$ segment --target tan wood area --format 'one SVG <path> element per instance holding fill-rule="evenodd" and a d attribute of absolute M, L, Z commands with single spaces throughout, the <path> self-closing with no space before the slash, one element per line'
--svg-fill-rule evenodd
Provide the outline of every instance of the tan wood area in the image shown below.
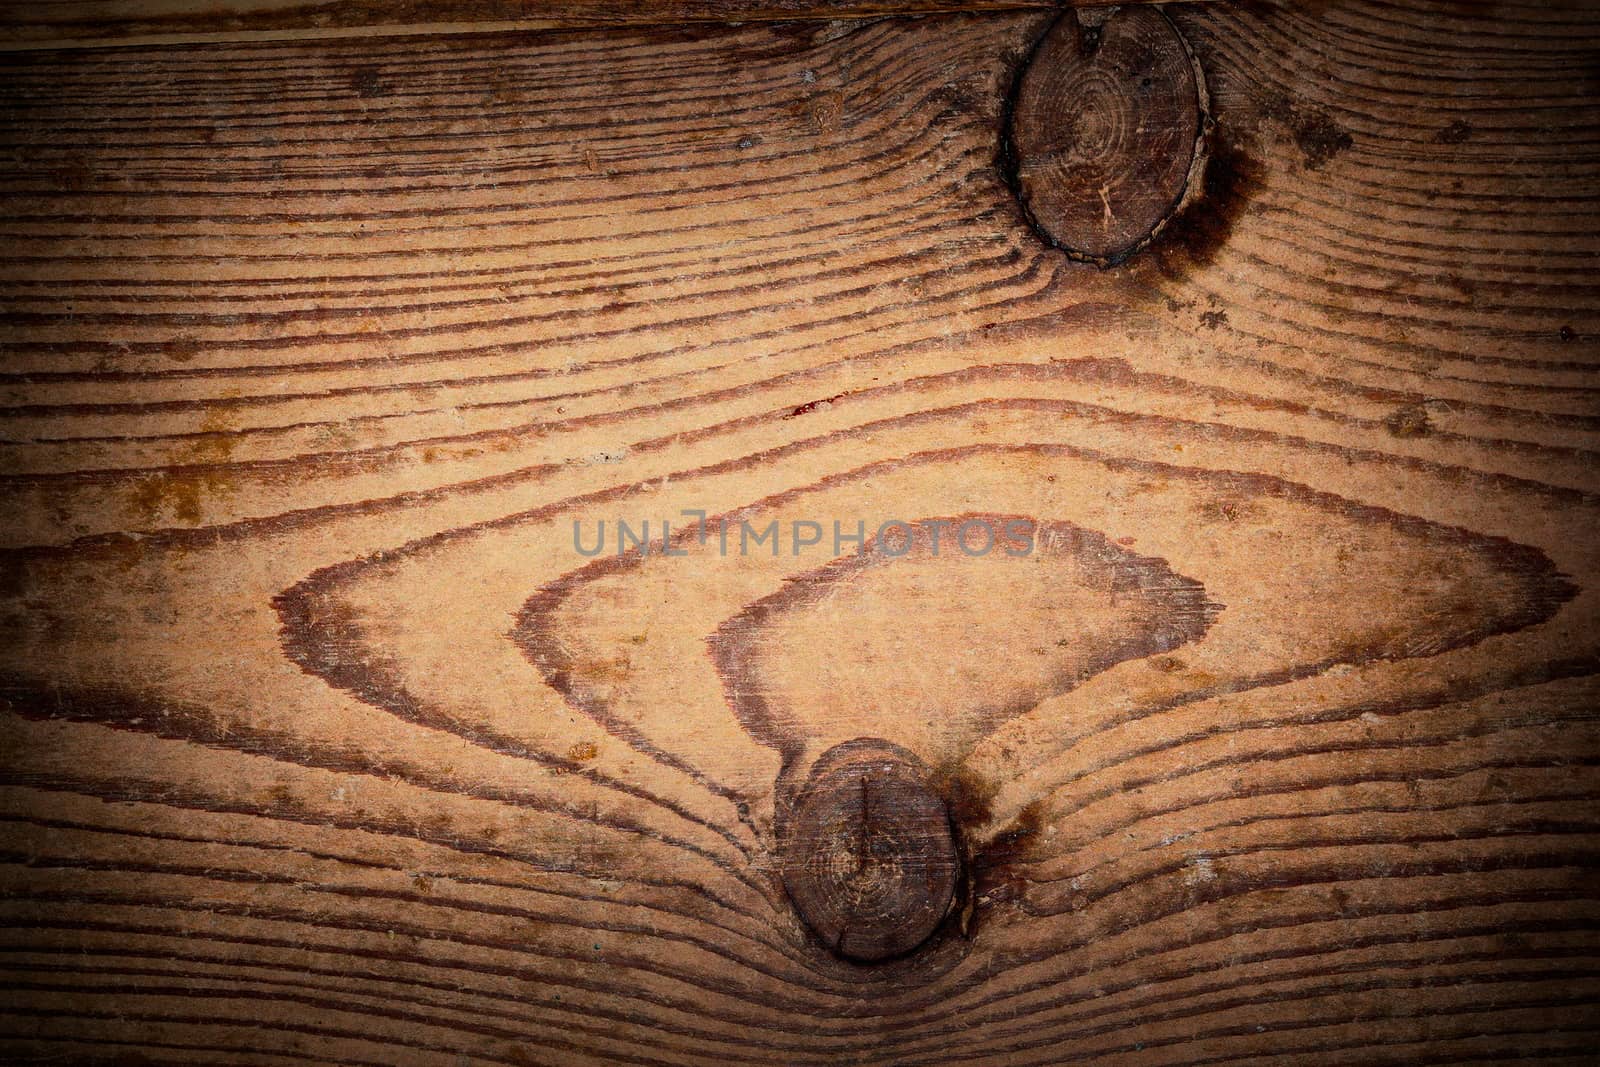
<path fill-rule="evenodd" d="M 1172 5 L 1164 75 L 1205 108 L 1203 177 L 1148 246 L 1105 268 L 1054 248 L 1007 178 L 1013 96 L 1030 56 L 1088 54 L 1078 38 L 1035 52 L 1056 14 L 1042 10 L 474 32 L 391 32 L 409 9 L 333 23 L 377 30 L 332 39 L 276 3 L 219 8 L 61 3 L 7 13 L 16 45 L 103 36 L 96 48 L 23 47 L 0 57 L 0 1058 L 9 1063 L 859 1065 L 1586 1063 L 1600 1046 L 1600 566 L 1600 275 L 1600 12 L 1591 4 L 1330 0 Z M 281 29 L 281 39 L 117 46 L 120 37 Z M 1080 121 L 1078 89 L 1028 104 L 1026 122 Z M 1022 168 L 1031 196 L 1070 217 L 1083 198 L 1050 200 L 1051 167 Z M 1122 145 L 1145 111 L 1080 128 Z M 651 541 L 619 556 L 619 520 Z"/>

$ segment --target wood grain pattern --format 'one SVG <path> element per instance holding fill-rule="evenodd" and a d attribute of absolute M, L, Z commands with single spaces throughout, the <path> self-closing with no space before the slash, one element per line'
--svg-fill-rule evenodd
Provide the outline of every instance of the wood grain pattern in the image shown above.
<path fill-rule="evenodd" d="M 188 42 L 214 40 L 428 33 L 608 25 L 658 25 L 700 22 L 872 19 L 893 15 L 1018 11 L 1107 6 L 1113 0 L 647 0 L 520 0 L 506 3 L 493 0 L 208 0 L 53 0 L 43 3 L 0 6 L 0 49 Z M 1115 0 L 1121 6 L 1152 3 L 1156 0 Z"/>
<path fill-rule="evenodd" d="M 448 1064 L 1105 1064 L 1585 1062 L 1600 1039 L 1596 480 L 1600 143 L 1591 101 L 1600 34 L 1589 6 L 1348 1 L 1169 9 L 1205 70 L 1217 126 L 1203 192 L 1148 251 L 1103 271 L 1041 243 L 1006 186 L 999 153 L 1007 95 L 1051 16 L 1030 12 L 838 23 L 429 36 L 10 54 L 0 86 L 2 553 L 0 742 L 0 1054 L 9 1062 Z M 857 737 L 898 745 L 947 809 L 962 882 L 925 945 L 875 965 L 840 959 L 805 925 L 785 886 L 781 832 L 819 758 Z M 935 538 L 973 520 L 1026 523 L 1034 550 L 971 555 Z M 894 520 L 909 530 L 892 554 L 833 539 Z M 776 524 L 783 544 L 723 553 L 719 532 Z M 650 527 L 651 552 L 616 555 L 617 522 Z"/>

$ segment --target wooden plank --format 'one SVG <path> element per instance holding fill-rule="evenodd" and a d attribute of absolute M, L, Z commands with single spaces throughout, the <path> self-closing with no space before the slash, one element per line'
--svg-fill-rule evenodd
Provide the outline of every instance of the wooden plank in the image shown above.
<path fill-rule="evenodd" d="M 1596 1043 L 1597 377 L 1600 142 L 1586 80 L 1600 35 L 1585 7 L 1349 2 L 1172 10 L 1204 72 L 1216 125 L 1203 190 L 1149 249 L 1108 270 L 1071 260 L 1037 236 L 1001 168 L 1008 96 L 1050 17 L 1027 13 L 867 22 L 315 41 L 11 55 L 2 80 L 1 478 L 0 805 L 0 1053 L 7 1061 L 412 1064 L 1479 1062 L 1582 1059 Z M 946 877 L 926 803 L 946 806 L 957 880 L 906 905 L 895 879 Z M 885 830 L 877 783 L 892 779 L 910 819 Z M 903 947 L 941 906 L 930 940 L 889 961 L 859 962 Z M 616 555 L 621 519 L 658 551 Z"/>
<path fill-rule="evenodd" d="M 892 16 L 1041 10 L 1108 5 L 1112 0 L 657 0 L 645 4 L 626 0 L 525 0 L 519 4 L 474 0 L 408 0 L 402 3 L 376 3 L 366 0 L 67 0 L 0 6 L 0 48 L 47 48 L 233 41 L 311 37 L 401 35 L 541 29 L 603 25 L 655 25 L 702 22 L 870 19 Z M 1123 4 L 1152 3 L 1156 0 L 1116 0 Z"/>

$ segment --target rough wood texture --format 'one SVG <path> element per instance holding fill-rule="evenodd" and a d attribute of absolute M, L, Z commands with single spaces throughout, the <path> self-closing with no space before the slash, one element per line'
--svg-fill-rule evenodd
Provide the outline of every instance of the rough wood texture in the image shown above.
<path fill-rule="evenodd" d="M 784 886 L 796 908 L 827 950 L 850 959 L 872 963 L 905 954 L 922 946 L 948 915 L 955 898 L 961 868 L 947 802 L 935 790 L 924 766 L 911 753 L 878 739 L 861 738 L 837 746 L 819 759 L 794 806 L 777 824 Z"/>
<path fill-rule="evenodd" d="M 1148 251 L 1109 271 L 1070 261 L 1035 237 L 997 165 L 1005 96 L 1049 17 L 1027 14 L 810 25 L 493 35 L 12 55 L 2 83 L 4 515 L 0 1053 L 10 1062 L 447 1064 L 1101 1064 L 1582 1062 L 1597 1043 L 1597 413 L 1595 15 L 1584 6 L 1341 3 L 1173 10 L 1206 71 L 1218 126 L 1204 196 Z M 785 891 L 779 815 L 824 752 L 852 738 L 882 738 L 913 755 L 949 812 L 967 887 L 918 951 L 874 966 L 838 959 L 807 927 Z M 1030 523 L 1031 553 L 934 551 L 935 531 L 975 520 Z M 905 522 L 895 554 L 835 551 L 833 524 Z M 720 552 L 718 531 L 778 520 L 783 551 Z M 651 522 L 652 554 L 615 557 L 616 521 Z"/>
<path fill-rule="evenodd" d="M 523 0 L 517 3 L 494 0 L 226 0 L 53 0 L 43 3 L 0 5 L 0 48 L 123 43 L 130 40 L 175 41 L 252 36 L 268 37 L 386 33 L 414 34 L 425 30 L 518 28 L 527 29 L 604 24 L 662 24 L 706 22 L 876 18 L 891 15 L 992 11 L 1018 11 L 1105 6 L 1114 0 L 651 0 Z M 1115 0 L 1120 5 L 1149 3 L 1155 0 Z"/>
<path fill-rule="evenodd" d="M 1045 239 L 1077 258 L 1109 267 L 1146 246 L 1183 206 L 1186 194 L 1201 187 L 1210 119 L 1202 71 L 1169 18 L 1153 7 L 1059 18 L 1030 57 L 1019 82 L 1007 126 L 1008 174 L 1026 213 Z"/>

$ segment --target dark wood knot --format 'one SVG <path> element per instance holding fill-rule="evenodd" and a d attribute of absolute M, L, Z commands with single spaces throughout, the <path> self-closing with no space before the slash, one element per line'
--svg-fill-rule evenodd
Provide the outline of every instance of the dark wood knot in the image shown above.
<path fill-rule="evenodd" d="M 886 741 L 863 738 L 836 745 L 819 759 L 796 799 L 784 830 L 781 857 L 784 884 L 799 914 L 820 939 L 839 956 L 871 963 L 908 953 L 928 939 L 950 910 L 960 875 L 960 863 L 947 804 L 930 786 L 926 769 L 911 753 Z"/>
<path fill-rule="evenodd" d="M 1142 6 L 1114 11 L 1063 15 L 1043 37 L 1019 80 L 1007 133 L 1007 161 L 1013 188 L 1034 226 L 1052 243 L 1074 257 L 1104 266 L 1114 265 L 1148 245 L 1184 204 L 1190 190 L 1200 189 L 1209 119 L 1203 76 L 1185 41 L 1167 16 L 1153 7 Z"/>

